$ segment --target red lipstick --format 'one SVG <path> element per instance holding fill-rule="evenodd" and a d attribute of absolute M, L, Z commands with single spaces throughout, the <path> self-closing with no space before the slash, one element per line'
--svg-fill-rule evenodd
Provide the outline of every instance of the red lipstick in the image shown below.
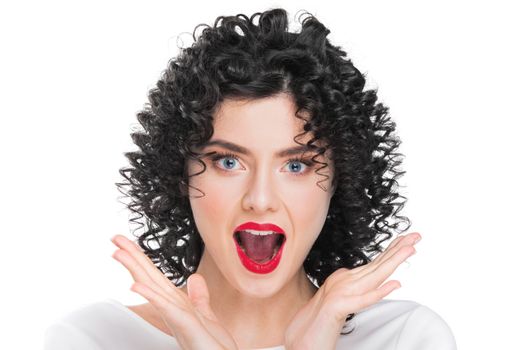
<path fill-rule="evenodd" d="M 271 260 L 264 263 L 259 263 L 251 259 L 243 250 L 235 238 L 233 238 L 239 258 L 245 268 L 252 272 L 260 274 L 266 274 L 275 270 L 280 262 L 284 245 L 286 241 L 286 235 L 280 247 Z M 235 228 L 234 232 L 246 230 L 269 231 L 285 235 L 284 230 L 278 226 L 270 223 L 263 224 L 259 224 L 252 222 L 247 222 Z"/>
<path fill-rule="evenodd" d="M 235 228 L 234 232 L 238 231 L 252 229 L 250 230 L 269 231 L 273 231 L 279 233 L 284 234 L 284 230 L 278 226 L 270 223 L 260 224 L 253 222 L 247 222 L 240 225 L 236 228 Z"/>

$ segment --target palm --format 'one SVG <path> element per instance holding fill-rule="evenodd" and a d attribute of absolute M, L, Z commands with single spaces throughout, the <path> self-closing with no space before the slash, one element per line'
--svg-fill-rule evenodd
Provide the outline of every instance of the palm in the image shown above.
<path fill-rule="evenodd" d="M 112 256 L 126 267 L 135 281 L 131 289 L 146 298 L 156 309 L 173 335 L 184 349 L 196 349 L 200 350 L 223 349 L 233 350 L 238 348 L 234 339 L 228 331 L 222 327 L 210 306 L 210 299 L 208 290 L 204 277 L 196 273 L 189 277 L 187 283 L 187 294 L 175 286 L 151 261 L 140 249 L 137 245 L 133 243 L 123 236 L 117 235 L 112 241 L 120 248 Z"/>
<path fill-rule="evenodd" d="M 206 285 L 203 276 L 194 274 L 188 280 L 188 300 L 190 301 L 190 305 L 194 307 L 195 314 L 201 323 L 213 338 L 220 342 L 224 349 L 237 349 L 237 345 L 232 335 L 222 326 L 209 305 L 209 297 Z"/>
<path fill-rule="evenodd" d="M 382 299 L 400 285 L 399 281 L 392 280 L 382 284 L 395 270 L 399 265 L 415 252 L 413 245 L 418 241 L 419 234 L 412 234 L 404 236 L 400 236 L 390 243 L 389 247 L 384 251 L 372 262 L 354 269 L 341 268 L 332 273 L 325 281 L 310 301 L 304 307 L 299 310 L 290 323 L 285 333 L 285 340 L 287 349 L 308 349 L 323 348 L 330 349 L 334 348 L 342 328 L 345 322 L 347 315 L 356 313 Z"/>
<path fill-rule="evenodd" d="M 299 310 L 289 324 L 285 332 L 285 343 L 287 349 L 310 349 L 306 344 L 324 343 L 329 344 L 328 339 L 326 341 L 319 339 L 319 336 L 324 336 L 328 338 L 332 337 L 330 330 L 338 326 L 334 319 L 332 320 L 324 317 L 321 311 L 323 297 L 325 293 L 325 288 L 323 284 L 318 290 L 312 299 Z M 311 338 L 311 336 L 315 336 L 317 341 L 313 342 Z"/>

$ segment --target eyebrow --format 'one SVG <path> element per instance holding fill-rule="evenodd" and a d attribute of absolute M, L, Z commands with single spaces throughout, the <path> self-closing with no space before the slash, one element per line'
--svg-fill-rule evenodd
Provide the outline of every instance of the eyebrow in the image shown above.
<path fill-rule="evenodd" d="M 208 142 L 203 145 L 202 148 L 203 149 L 207 147 L 215 145 L 220 146 L 229 150 L 235 152 L 246 155 L 251 155 L 251 152 L 246 148 L 242 146 L 220 139 L 216 139 Z M 276 153 L 277 157 L 287 157 L 296 155 L 311 151 L 318 149 L 314 146 L 302 145 L 297 146 L 281 150 Z"/>

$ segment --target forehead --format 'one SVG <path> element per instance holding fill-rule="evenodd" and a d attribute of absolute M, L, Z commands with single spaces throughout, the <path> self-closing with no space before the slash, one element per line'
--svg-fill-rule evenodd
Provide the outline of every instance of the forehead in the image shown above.
<path fill-rule="evenodd" d="M 309 147 L 305 144 L 314 137 L 312 132 L 305 133 L 303 127 L 309 117 L 306 113 L 297 114 L 303 119 L 296 117 L 296 106 L 291 96 L 285 93 L 270 97 L 257 99 L 225 99 L 214 114 L 214 132 L 210 140 L 199 148 L 202 149 L 213 146 L 221 147 L 237 153 L 248 155 L 271 153 L 278 157 L 286 157 L 316 152 L 316 148 L 324 143 L 320 140 L 316 140 L 313 146 Z"/>
<path fill-rule="evenodd" d="M 249 136 L 253 139 L 258 136 L 264 137 L 265 139 L 280 142 L 291 140 L 298 134 L 303 132 L 303 128 L 308 116 L 303 113 L 299 115 L 303 120 L 296 116 L 296 106 L 291 96 L 287 94 L 280 94 L 275 96 L 257 99 L 225 99 L 214 114 L 214 136 L 221 138 L 234 135 L 240 137 Z M 304 140 L 308 139 L 305 134 Z"/>

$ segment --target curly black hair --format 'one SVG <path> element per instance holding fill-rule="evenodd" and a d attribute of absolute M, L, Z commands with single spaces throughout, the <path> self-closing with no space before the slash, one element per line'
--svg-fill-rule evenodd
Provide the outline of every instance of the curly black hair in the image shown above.
<path fill-rule="evenodd" d="M 385 249 L 380 244 L 391 238 L 394 231 L 401 233 L 411 226 L 410 219 L 396 215 L 406 202 L 396 200 L 405 198 L 397 193 L 398 178 L 406 172 L 398 170 L 402 154 L 394 152 L 402 142 L 393 134 L 396 125 L 388 115 L 389 108 L 377 102 L 377 89 L 364 90 L 365 78 L 340 47 L 332 45 L 326 36 L 331 32 L 310 13 L 306 12 L 299 32 L 288 32 L 287 11 L 277 8 L 251 15 L 219 16 L 213 25 L 199 24 L 194 28 L 192 47 L 183 48 L 177 57 L 170 59 L 155 87 L 149 90 L 149 102 L 136 116 L 144 130 L 131 133 L 132 141 L 139 147 L 139 151 L 123 153 L 132 166 L 118 170 L 127 182 L 116 183 L 119 191 L 132 199 L 126 206 L 133 214 L 129 221 L 146 228 L 137 238 L 138 244 L 161 271 L 179 287 L 196 271 L 204 249 L 204 244 L 195 225 L 188 197 L 188 159 L 196 159 L 206 168 L 201 153 L 194 151 L 209 140 L 213 133 L 213 116 L 223 99 L 258 99 L 284 93 L 291 95 L 297 107 L 296 116 L 304 120 L 304 133 L 312 132 L 315 137 L 306 143 L 316 150 L 313 163 L 328 165 L 315 159 L 330 149 L 333 161 L 335 190 L 323 228 L 303 264 L 305 271 L 312 282 L 320 287 L 329 275 L 341 267 L 350 269 L 366 264 Z M 200 26 L 205 26 L 199 37 L 194 34 Z M 318 147 L 313 143 L 319 140 L 327 146 Z M 308 118 L 303 119 L 300 112 L 307 112 Z M 350 314 L 346 320 L 351 320 L 355 314 Z M 398 229 L 403 222 L 407 227 Z"/>

